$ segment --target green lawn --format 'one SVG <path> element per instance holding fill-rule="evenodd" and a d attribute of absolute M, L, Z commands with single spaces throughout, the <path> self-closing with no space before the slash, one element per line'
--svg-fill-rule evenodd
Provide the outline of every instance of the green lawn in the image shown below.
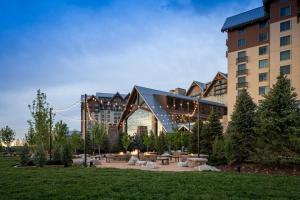
<path fill-rule="evenodd" d="M 0 157 L 0 199 L 34 199 L 38 200 L 45 199 L 146 199 L 245 199 L 300 199 L 300 177 L 290 177 L 240 174 L 233 173 L 185 172 L 181 173 L 163 172 L 154 172 L 135 170 L 122 170 L 108 169 L 86 168 L 56 168 L 52 167 L 40 168 L 13 168 L 12 166 L 19 162 L 14 158 L 6 158 Z"/>

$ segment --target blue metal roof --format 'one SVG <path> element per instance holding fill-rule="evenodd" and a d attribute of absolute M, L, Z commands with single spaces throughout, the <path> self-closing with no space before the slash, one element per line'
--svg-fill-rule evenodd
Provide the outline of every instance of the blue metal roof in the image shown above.
<path fill-rule="evenodd" d="M 201 89 L 203 92 L 206 88 L 206 83 L 201 82 L 197 81 L 194 81 Z"/>
<path fill-rule="evenodd" d="M 258 8 L 257 8 L 231 17 L 228 17 L 225 22 L 221 30 L 223 32 L 228 30 L 237 28 L 257 21 L 265 19 L 265 18 L 269 16 L 267 14 L 265 11 L 265 7 L 263 6 Z"/>
<path fill-rule="evenodd" d="M 222 104 L 201 99 L 200 100 L 194 97 L 191 97 L 183 95 L 175 94 L 168 92 L 161 91 L 143 87 L 139 86 L 134 87 L 144 100 L 147 105 L 152 112 L 160 122 L 165 130 L 166 132 L 170 132 L 174 129 L 172 128 L 177 128 L 177 124 L 172 122 L 167 112 L 160 104 L 156 99 L 155 97 L 158 96 L 168 96 L 186 100 L 195 101 L 199 101 L 200 103 L 226 107 L 224 104 Z"/>

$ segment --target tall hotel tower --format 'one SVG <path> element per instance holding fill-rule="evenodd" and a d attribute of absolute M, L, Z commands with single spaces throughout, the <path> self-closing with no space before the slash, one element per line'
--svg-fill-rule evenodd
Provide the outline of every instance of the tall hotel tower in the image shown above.
<path fill-rule="evenodd" d="M 263 6 L 231 17 L 228 17 L 223 25 L 222 32 L 226 31 L 228 36 L 227 43 L 228 50 L 226 54 L 228 59 L 228 111 L 229 117 L 232 114 L 237 96 L 242 89 L 246 88 L 256 103 L 263 99 L 263 95 L 267 93 L 272 85 L 276 83 L 276 78 L 281 74 L 285 74 L 291 81 L 291 83 L 298 95 L 298 100 L 300 100 L 300 0 L 263 0 Z"/>

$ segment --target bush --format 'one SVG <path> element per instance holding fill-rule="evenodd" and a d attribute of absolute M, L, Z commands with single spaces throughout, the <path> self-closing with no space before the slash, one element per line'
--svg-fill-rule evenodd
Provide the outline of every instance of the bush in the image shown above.
<path fill-rule="evenodd" d="M 54 145 L 53 160 L 54 161 L 60 161 L 60 162 L 62 161 L 62 157 L 63 153 L 62 145 L 60 145 L 56 144 L 57 145 Z"/>
<path fill-rule="evenodd" d="M 28 146 L 26 143 L 25 145 L 22 149 L 21 151 L 20 158 L 21 166 L 27 166 L 30 160 L 30 156 L 29 155 L 30 151 Z"/>
<path fill-rule="evenodd" d="M 73 162 L 72 161 L 71 145 L 68 143 L 66 144 L 65 144 L 63 148 L 62 162 L 66 168 L 67 167 Z"/>
<path fill-rule="evenodd" d="M 35 165 L 39 167 L 43 167 L 46 163 L 47 159 L 47 156 L 45 151 L 44 146 L 45 145 L 42 144 L 38 145 L 35 151 L 34 157 L 34 161 Z"/>

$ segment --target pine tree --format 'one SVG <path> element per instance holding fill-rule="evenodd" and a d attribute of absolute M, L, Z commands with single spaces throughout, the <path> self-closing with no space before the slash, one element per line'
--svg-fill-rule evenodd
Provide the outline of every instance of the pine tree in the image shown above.
<path fill-rule="evenodd" d="M 255 116 L 256 106 L 249 94 L 246 90 L 242 90 L 240 95 L 239 95 L 235 105 L 234 110 L 231 117 L 231 121 L 229 125 L 228 131 L 232 145 L 232 162 L 240 163 L 248 159 L 254 151 L 256 137 L 255 134 L 255 127 L 256 125 L 255 120 Z"/>
<path fill-rule="evenodd" d="M 258 119 L 258 125 L 257 132 L 259 135 L 259 139 L 258 143 L 259 145 L 257 154 L 260 159 L 279 160 L 281 156 L 286 157 L 293 156 L 300 153 L 297 149 L 297 145 L 294 144 L 294 141 L 299 141 L 300 133 L 299 134 L 300 122 L 300 116 L 296 98 L 298 97 L 294 90 L 291 86 L 290 80 L 287 79 L 287 77 L 280 75 L 277 79 L 276 83 L 267 95 L 265 95 L 265 99 L 261 102 L 257 113 Z"/>
<path fill-rule="evenodd" d="M 207 123 L 205 123 L 202 129 L 201 134 L 201 138 L 200 142 L 201 146 L 201 151 L 202 153 L 211 154 L 212 152 L 212 147 L 216 137 L 217 137 L 220 139 L 222 138 L 223 134 L 223 128 L 221 123 L 219 117 L 218 113 L 216 111 L 212 110 L 208 118 Z"/>
<path fill-rule="evenodd" d="M 167 137 L 165 133 L 161 132 L 157 137 L 156 135 L 156 140 L 155 144 L 156 150 L 159 154 L 163 154 L 168 148 L 167 143 Z"/>

